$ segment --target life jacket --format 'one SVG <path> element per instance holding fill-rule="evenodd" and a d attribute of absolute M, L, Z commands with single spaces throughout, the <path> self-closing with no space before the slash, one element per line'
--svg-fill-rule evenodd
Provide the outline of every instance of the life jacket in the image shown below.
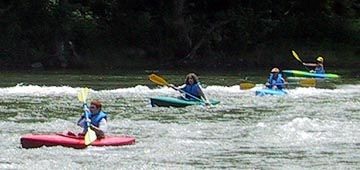
<path fill-rule="evenodd" d="M 88 114 L 89 116 L 90 121 L 91 119 L 91 124 L 97 127 L 99 127 L 99 125 L 101 121 L 103 118 L 107 119 L 107 113 L 106 113 L 102 111 L 101 111 L 97 114 L 92 114 L 88 112 L 84 114 Z M 87 123 L 85 123 L 84 128 L 84 129 L 86 132 L 88 128 Z"/>
<path fill-rule="evenodd" d="M 180 90 L 182 90 L 198 98 L 200 98 L 200 93 L 199 95 L 200 88 L 199 83 L 195 83 L 197 84 L 191 84 L 193 85 L 187 84 L 185 84 L 187 85 Z M 195 100 L 194 98 L 186 94 L 185 93 L 185 97 L 186 99 Z"/>
<path fill-rule="evenodd" d="M 278 78 L 274 79 L 274 75 L 271 73 L 268 79 L 268 82 L 270 85 L 266 87 L 271 88 L 274 86 L 275 86 L 279 89 L 280 89 L 284 88 L 285 84 L 284 85 L 285 80 L 283 79 L 281 74 L 279 72 L 277 77 Z"/>
<path fill-rule="evenodd" d="M 323 66 L 323 65 L 318 64 L 315 68 L 315 73 L 318 74 L 325 74 L 325 70 Z"/>

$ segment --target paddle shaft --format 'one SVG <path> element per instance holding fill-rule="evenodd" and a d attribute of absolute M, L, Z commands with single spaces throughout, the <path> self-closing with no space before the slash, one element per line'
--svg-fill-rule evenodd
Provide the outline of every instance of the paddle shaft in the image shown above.
<path fill-rule="evenodd" d="M 299 84 L 303 86 L 307 86 L 312 85 L 310 86 L 315 86 L 315 82 L 306 82 L 292 83 L 284 82 L 286 83 L 281 84 L 283 83 L 276 83 L 273 85 L 287 85 L 291 84 L 289 85 L 294 84 Z M 252 88 L 256 86 L 254 83 Z"/>
<path fill-rule="evenodd" d="M 177 88 L 173 86 L 170 86 L 168 83 L 167 87 L 168 86 L 176 90 L 189 96 L 201 102 L 205 102 L 203 100 L 195 96 L 194 96 L 187 92 L 182 90 L 179 88 Z"/>
<path fill-rule="evenodd" d="M 83 108 L 85 111 L 84 110 L 85 114 L 85 119 L 88 120 L 89 119 L 89 115 L 90 113 L 86 110 L 89 110 L 86 104 L 85 105 L 84 103 Z M 91 124 L 89 121 L 86 121 L 88 129 L 89 131 Z"/>
<path fill-rule="evenodd" d="M 287 82 L 283 84 L 279 83 L 273 84 L 276 85 L 286 85 L 291 84 L 289 85 L 296 84 L 301 84 L 299 85 L 310 84 L 308 85 L 312 84 L 315 84 L 315 81 L 314 83 L 310 82 L 299 82 L 289 83 Z"/>
<path fill-rule="evenodd" d="M 150 76 L 149 74 L 149 79 L 153 82 L 159 85 L 163 85 L 173 88 L 173 89 L 178 91 L 182 93 L 184 93 L 189 96 L 201 102 L 207 103 L 205 102 L 201 99 L 200 99 L 197 97 L 192 95 L 187 92 L 184 91 L 180 89 L 175 87 L 176 86 L 171 85 L 161 77 L 155 74 L 151 74 Z"/>
<path fill-rule="evenodd" d="M 86 99 L 88 94 L 88 89 L 86 88 L 84 89 L 82 89 L 80 93 L 81 97 L 79 97 L 79 100 L 82 100 L 83 104 L 83 109 L 85 113 L 85 116 L 84 116 L 87 121 L 89 118 L 89 109 L 86 103 Z M 88 131 L 90 128 L 90 122 L 86 121 L 88 127 Z"/>
<path fill-rule="evenodd" d="M 78 96 L 78 98 L 82 103 L 83 101 L 83 108 L 85 112 L 85 120 L 87 124 L 87 128 L 88 128 L 86 133 L 84 137 L 84 141 L 85 145 L 89 145 L 90 144 L 97 139 L 97 137 L 95 133 L 90 127 L 91 125 L 89 121 L 89 110 L 86 104 L 86 100 L 89 90 L 88 88 L 82 88 Z"/>

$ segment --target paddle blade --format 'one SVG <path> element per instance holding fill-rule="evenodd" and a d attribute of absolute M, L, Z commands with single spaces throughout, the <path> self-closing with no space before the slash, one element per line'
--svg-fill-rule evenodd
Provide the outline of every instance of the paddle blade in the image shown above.
<path fill-rule="evenodd" d="M 247 90 L 252 88 L 255 87 L 255 84 L 251 83 L 240 83 L 240 89 L 243 90 Z"/>
<path fill-rule="evenodd" d="M 302 61 L 294 50 L 292 50 L 292 53 L 293 55 L 296 59 L 297 60 L 302 63 L 304 63 Z"/>
<path fill-rule="evenodd" d="M 92 130 L 90 129 L 92 128 L 88 128 L 87 134 L 86 132 L 84 139 L 85 141 L 85 145 L 88 145 L 95 141 L 97 138 L 96 133 Z"/>
<path fill-rule="evenodd" d="M 299 82 L 301 86 L 306 87 L 315 87 L 316 85 L 316 79 L 301 79 L 303 80 L 299 80 L 301 81 Z"/>
<path fill-rule="evenodd" d="M 88 95 L 89 91 L 89 89 L 87 88 L 82 88 L 80 92 L 78 94 L 78 100 L 84 102 L 82 103 L 86 103 L 86 99 Z"/>
<path fill-rule="evenodd" d="M 164 87 L 164 85 L 168 86 L 169 84 L 162 78 L 161 77 L 154 74 L 150 74 L 152 75 L 149 75 L 149 79 L 153 82 L 159 85 L 163 85 Z"/>

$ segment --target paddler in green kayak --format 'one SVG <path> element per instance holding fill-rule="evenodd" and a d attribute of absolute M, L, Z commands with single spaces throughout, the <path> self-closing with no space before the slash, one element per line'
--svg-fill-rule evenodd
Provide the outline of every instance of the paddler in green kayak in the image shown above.
<path fill-rule="evenodd" d="M 184 99 L 189 100 L 199 100 L 205 102 L 206 105 L 210 105 L 210 103 L 208 99 L 206 97 L 202 90 L 202 88 L 199 82 L 199 80 L 196 74 L 194 73 L 190 73 L 186 76 L 185 80 L 185 84 L 178 88 L 171 84 L 170 83 L 170 87 L 185 93 L 185 97 L 183 97 Z"/>
<path fill-rule="evenodd" d="M 325 71 L 323 63 L 324 62 L 324 58 L 320 56 L 318 58 L 317 56 L 316 63 L 303 63 L 304 66 L 308 66 L 315 67 L 315 69 L 310 71 L 310 72 L 318 74 L 325 74 Z"/>
<path fill-rule="evenodd" d="M 87 124 L 89 121 L 90 125 L 90 129 L 91 129 L 95 132 L 98 139 L 104 138 L 105 137 L 105 133 L 107 130 L 107 115 L 106 113 L 102 111 L 102 106 L 101 102 L 97 100 L 93 100 L 90 104 L 90 107 L 85 106 L 84 108 L 84 112 L 81 116 L 77 123 L 79 126 L 83 127 L 83 132 L 78 135 L 85 135 L 86 133 L 88 128 Z M 87 120 L 85 114 L 87 114 L 88 118 Z"/>

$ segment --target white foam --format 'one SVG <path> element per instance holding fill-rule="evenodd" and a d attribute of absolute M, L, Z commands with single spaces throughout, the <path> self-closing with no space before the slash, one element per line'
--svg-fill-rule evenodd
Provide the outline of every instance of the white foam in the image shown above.
<path fill-rule="evenodd" d="M 0 88 L 0 96 L 35 96 L 39 97 L 46 96 L 62 96 L 66 95 L 71 96 L 76 96 L 79 91 L 80 91 L 81 87 L 59 86 L 49 86 L 27 85 L 19 84 L 13 87 Z M 109 90 L 98 90 L 90 89 L 90 93 L 96 95 L 101 94 L 105 95 L 114 94 L 125 96 L 147 96 L 145 97 L 156 95 L 178 95 L 179 93 L 171 88 L 168 87 L 152 88 L 142 85 L 138 85 L 133 87 L 113 89 Z M 340 94 L 354 94 L 352 95 L 360 94 L 360 85 L 342 85 L 335 89 L 304 88 L 300 87 L 288 90 L 288 96 L 293 96 L 297 97 L 302 96 L 324 96 Z M 208 86 L 203 89 L 204 93 L 210 96 L 219 97 L 223 98 L 234 96 L 255 96 L 254 90 L 255 91 L 259 89 L 264 88 L 264 84 L 257 84 L 254 88 L 247 90 L 240 90 L 239 85 L 227 86 L 218 86 L 220 85 Z"/>

